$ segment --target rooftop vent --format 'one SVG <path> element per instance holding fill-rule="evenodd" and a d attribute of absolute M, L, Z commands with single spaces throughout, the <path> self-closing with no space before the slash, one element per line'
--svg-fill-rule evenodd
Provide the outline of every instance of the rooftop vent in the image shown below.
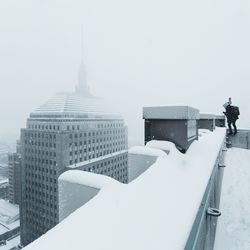
<path fill-rule="evenodd" d="M 161 106 L 159 107 L 143 107 L 143 118 L 145 121 L 145 145 L 148 141 L 155 140 L 161 140 L 173 142 L 176 146 L 184 154 L 194 140 L 198 140 L 198 128 L 199 110 L 188 106 Z"/>

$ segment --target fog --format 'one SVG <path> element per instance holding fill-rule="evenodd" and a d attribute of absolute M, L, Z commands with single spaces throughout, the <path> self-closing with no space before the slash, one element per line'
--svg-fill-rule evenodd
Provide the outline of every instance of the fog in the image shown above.
<path fill-rule="evenodd" d="M 222 104 L 231 96 L 234 104 L 240 107 L 241 115 L 237 125 L 241 127 L 250 127 L 249 93 L 250 70 L 250 2 L 246 0 L 212 0 L 208 1 L 186 0 L 169 1 L 163 0 L 87 0 L 83 1 L 69 0 L 1 0 L 0 5 L 0 113 L 1 117 L 0 128 L 0 140 L 16 140 L 30 112 L 34 110 L 57 92 L 74 90 L 77 80 L 78 69 L 82 55 L 81 46 L 81 30 L 83 30 L 84 59 L 86 66 L 88 84 L 94 95 L 103 97 L 113 103 L 123 115 L 129 128 L 130 141 L 142 142 L 143 135 L 142 106 L 153 105 L 186 104 L 198 108 L 202 112 L 213 112 L 219 114 L 223 111 Z"/>

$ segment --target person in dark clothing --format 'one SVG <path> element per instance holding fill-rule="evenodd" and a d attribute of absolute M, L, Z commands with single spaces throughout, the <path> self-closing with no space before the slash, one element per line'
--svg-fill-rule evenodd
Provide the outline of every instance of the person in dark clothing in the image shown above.
<path fill-rule="evenodd" d="M 233 133 L 232 129 L 232 125 L 233 125 L 234 131 L 234 135 L 237 134 L 237 130 L 236 123 L 237 119 L 239 119 L 238 115 L 235 111 L 235 107 L 231 105 L 231 99 L 230 97 L 229 102 L 228 102 L 223 105 L 225 107 L 226 111 L 227 112 L 223 112 L 227 118 L 227 120 L 229 131 L 229 135 L 232 135 Z"/>

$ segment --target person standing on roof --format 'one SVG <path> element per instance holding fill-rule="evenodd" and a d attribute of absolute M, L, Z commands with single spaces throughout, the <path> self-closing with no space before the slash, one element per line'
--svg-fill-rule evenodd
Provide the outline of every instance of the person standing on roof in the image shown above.
<path fill-rule="evenodd" d="M 239 119 L 239 114 L 240 116 L 239 109 L 237 106 L 233 106 L 231 105 L 232 103 L 231 97 L 229 97 L 229 101 L 224 104 L 223 107 L 224 107 L 226 111 L 222 113 L 226 114 L 224 115 L 226 116 L 229 130 L 229 134 L 228 132 L 229 135 L 235 134 L 233 135 L 237 134 L 237 130 L 236 123 L 237 119 Z M 234 130 L 234 134 L 232 130 L 232 125 L 233 125 Z"/>

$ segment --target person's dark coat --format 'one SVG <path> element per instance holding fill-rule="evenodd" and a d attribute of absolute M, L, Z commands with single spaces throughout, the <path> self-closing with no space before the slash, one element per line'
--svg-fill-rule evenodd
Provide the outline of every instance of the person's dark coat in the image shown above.
<path fill-rule="evenodd" d="M 229 105 L 226 107 L 226 112 L 223 113 L 225 114 L 229 123 L 234 122 L 238 119 L 238 115 L 235 115 L 234 109 L 233 106 Z"/>

